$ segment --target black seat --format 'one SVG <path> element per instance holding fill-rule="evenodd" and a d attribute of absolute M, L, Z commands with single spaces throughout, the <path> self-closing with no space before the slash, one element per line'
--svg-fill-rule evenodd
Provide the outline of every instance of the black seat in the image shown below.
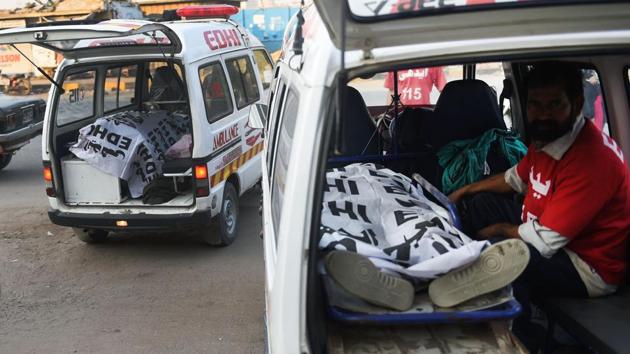
<path fill-rule="evenodd" d="M 548 299 L 544 302 L 543 307 L 551 320 L 559 325 L 584 345 L 590 347 L 597 353 L 630 353 L 630 341 L 628 337 L 630 333 L 630 286 L 626 284 L 614 294 L 610 296 L 599 298 L 586 299 L 558 298 Z"/>
<path fill-rule="evenodd" d="M 182 100 L 184 93 L 184 87 L 178 75 L 172 67 L 168 66 L 164 66 L 156 69 L 153 75 L 151 87 L 149 93 L 149 100 L 157 102 L 164 101 L 177 101 Z"/>
<path fill-rule="evenodd" d="M 497 128 L 507 130 L 500 111 L 496 94 L 485 82 L 478 80 L 456 80 L 448 83 L 442 91 L 434 109 L 434 118 L 431 122 L 430 127 L 429 144 L 438 149 L 454 140 L 471 139 L 479 136 L 489 129 Z"/>
<path fill-rule="evenodd" d="M 430 137 L 431 133 L 427 127 L 435 118 L 432 110 L 427 108 L 407 108 L 392 121 L 390 128 L 392 132 L 392 136 L 398 148 L 398 153 L 413 153 L 430 151 L 431 147 L 426 144 Z"/>
<path fill-rule="evenodd" d="M 364 100 L 359 91 L 352 87 L 348 86 L 346 96 L 346 110 L 343 118 L 344 124 L 343 134 L 344 141 L 342 155 L 374 155 L 379 154 L 379 135 L 373 122 Z"/>

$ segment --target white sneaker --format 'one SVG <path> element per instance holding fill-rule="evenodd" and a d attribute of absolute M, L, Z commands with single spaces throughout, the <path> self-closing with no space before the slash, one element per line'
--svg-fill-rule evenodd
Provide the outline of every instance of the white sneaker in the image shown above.
<path fill-rule="evenodd" d="M 350 293 L 370 303 L 380 306 L 401 311 L 405 311 L 412 307 L 414 295 L 414 289 L 411 283 L 404 279 L 382 272 L 366 257 L 353 252 L 341 251 L 332 251 L 326 256 L 324 261 L 326 269 L 329 275 L 337 284 Z"/>
<path fill-rule="evenodd" d="M 509 239 L 492 245 L 482 252 L 479 258 L 466 268 L 450 272 L 434 280 L 429 286 L 429 296 L 435 305 L 441 307 L 451 307 L 470 299 L 499 289 L 511 283 L 526 269 L 530 256 L 529 250 L 524 241 L 517 239 Z"/>

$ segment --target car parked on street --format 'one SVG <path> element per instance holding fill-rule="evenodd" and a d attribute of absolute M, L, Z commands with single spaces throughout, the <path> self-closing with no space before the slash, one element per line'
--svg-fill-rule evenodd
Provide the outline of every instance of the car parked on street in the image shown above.
<path fill-rule="evenodd" d="M 0 170 L 4 169 L 11 161 L 14 154 L 21 148 L 29 143 L 30 139 L 34 138 L 42 133 L 43 119 L 47 102 L 43 100 L 35 97 L 6 95 L 0 93 Z"/>

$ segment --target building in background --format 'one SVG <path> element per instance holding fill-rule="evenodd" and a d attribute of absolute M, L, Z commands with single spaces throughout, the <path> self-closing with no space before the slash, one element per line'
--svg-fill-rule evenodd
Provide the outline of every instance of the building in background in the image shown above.
<path fill-rule="evenodd" d="M 143 18 L 143 15 L 138 5 L 125 0 L 49 0 L 38 3 L 32 2 L 21 8 L 9 10 L 0 10 L 0 29 L 18 27 L 55 21 L 82 20 L 102 20 L 114 18 L 132 19 Z M 0 46 L 0 72 L 5 75 L 25 74 L 40 75 L 36 68 L 14 49 L 8 46 Z M 39 66 L 50 73 L 52 73 L 62 58 L 52 51 L 28 44 L 23 44 L 17 46 L 24 54 L 30 58 Z"/>
<path fill-rule="evenodd" d="M 40 0 L 36 2 L 29 2 L 22 8 L 7 10 L 0 10 L 0 29 L 18 27 L 56 21 L 81 20 L 132 19 L 159 19 L 165 10 L 172 10 L 193 5 L 228 4 L 240 7 L 241 11 L 231 18 L 248 29 L 263 42 L 270 54 L 280 49 L 284 31 L 290 18 L 297 11 L 301 0 L 253 0 L 249 1 L 229 0 L 59 0 Z M 0 73 L 7 75 L 25 74 L 29 76 L 41 76 L 34 66 L 14 49 L 8 46 L 0 46 Z M 40 67 L 52 74 L 62 58 L 58 54 L 38 46 L 25 44 L 16 46 Z"/>
<path fill-rule="evenodd" d="M 231 16 L 231 19 L 239 23 L 246 28 L 263 43 L 269 53 L 273 53 L 281 49 L 284 31 L 291 17 L 298 11 L 298 7 L 293 7 L 269 7 L 253 8 L 249 7 L 241 10 L 238 14 Z"/>

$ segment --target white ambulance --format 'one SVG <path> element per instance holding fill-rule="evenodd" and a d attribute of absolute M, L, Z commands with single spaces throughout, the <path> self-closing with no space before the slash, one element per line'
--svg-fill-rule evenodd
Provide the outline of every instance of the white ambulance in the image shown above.
<path fill-rule="evenodd" d="M 263 101 L 272 77 L 273 63 L 260 41 L 228 17 L 239 9 L 226 5 L 184 7 L 177 11 L 178 19 L 166 22 L 113 20 L 92 24 L 54 24 L 0 31 L 0 44 L 30 43 L 53 50 L 65 57 L 52 80 L 43 128 L 42 151 L 46 189 L 50 204 L 49 216 L 53 223 L 72 227 L 79 238 L 87 242 L 103 242 L 111 231 L 180 229 L 200 232 L 207 243 L 214 245 L 229 245 L 237 235 L 239 216 L 239 197 L 261 179 L 260 154 L 262 147 L 262 131 L 248 126 L 247 119 L 251 105 Z"/>
<path fill-rule="evenodd" d="M 380 203 L 335 205 L 325 196 L 358 191 L 352 180 L 326 178 L 332 169 L 355 163 L 377 163 L 408 178 L 417 173 L 439 186 L 437 150 L 447 142 L 472 138 L 488 129 L 512 129 L 525 137 L 525 75 L 537 60 L 567 61 L 597 75 L 599 88 L 595 103 L 605 115 L 584 111 L 609 141 L 610 134 L 620 145 L 609 143 L 618 156 L 630 156 L 630 20 L 630 3 L 626 1 L 532 1 L 316 0 L 307 3 L 286 29 L 283 56 L 278 60 L 271 88 L 268 110 L 250 118 L 251 125 L 266 129 L 263 153 L 263 210 L 267 344 L 269 353 L 522 353 L 527 351 L 509 330 L 509 320 L 517 315 L 521 307 L 512 301 L 483 310 L 439 310 L 428 304 L 402 312 L 373 307 L 327 285 L 321 241 L 329 234 L 321 216 L 327 211 L 357 219 L 387 222 L 386 216 L 374 214 Z M 544 299 L 556 315 L 550 323 L 550 339 L 555 322 L 576 337 L 580 344 L 604 352 L 624 352 L 628 347 L 628 311 L 620 312 L 630 295 L 627 285 L 619 294 L 601 299 Z M 441 68 L 448 82 L 422 94 L 432 96 L 422 105 L 405 104 L 391 96 L 404 96 L 403 81 L 430 68 Z M 338 245 L 349 250 L 360 242 L 375 245 L 374 233 L 357 231 L 350 222 L 337 232 L 344 236 Z M 398 90 L 388 93 L 387 77 L 398 70 Z M 372 274 L 356 272 L 356 279 Z M 359 311 L 346 310 L 352 305 Z"/>

